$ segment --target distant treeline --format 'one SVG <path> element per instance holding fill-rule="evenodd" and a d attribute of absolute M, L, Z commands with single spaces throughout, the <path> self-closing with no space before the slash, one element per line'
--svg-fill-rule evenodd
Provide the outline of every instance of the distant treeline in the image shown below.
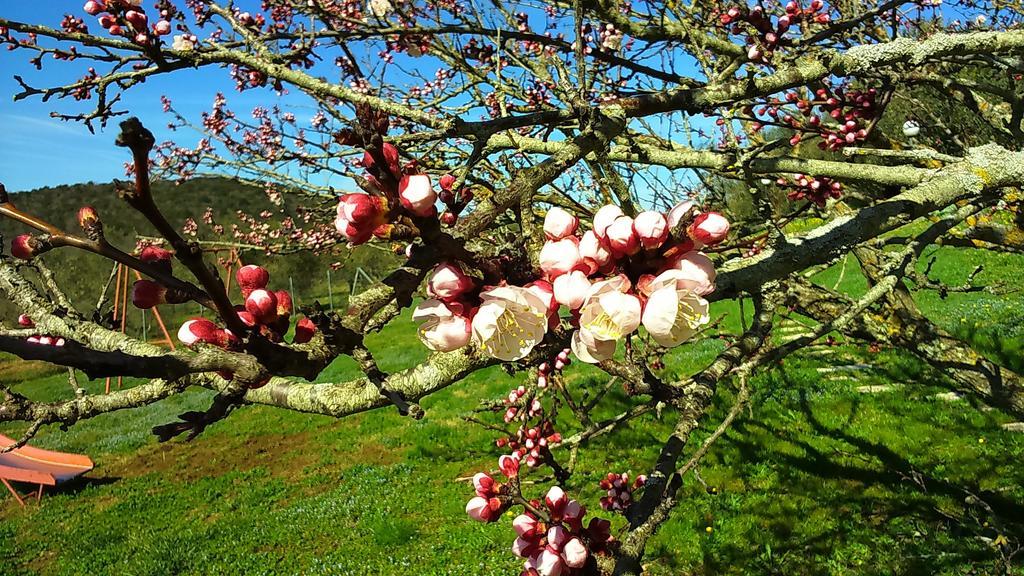
<path fill-rule="evenodd" d="M 330 293 L 336 306 L 345 301 L 358 268 L 371 277 L 378 278 L 394 267 L 397 258 L 378 248 L 361 247 L 351 252 L 342 245 L 335 253 L 316 255 L 306 252 L 283 255 L 268 255 L 262 251 L 251 250 L 240 253 L 243 262 L 264 265 L 270 270 L 272 289 L 293 289 L 298 305 L 310 304 L 316 298 L 327 306 Z M 152 185 L 156 201 L 170 222 L 180 227 L 190 217 L 199 224 L 198 239 L 231 241 L 231 225 L 239 222 L 235 212 L 242 206 L 249 215 L 265 210 L 294 214 L 294 210 L 286 204 L 283 208 L 274 206 L 261 189 L 237 182 L 229 178 L 207 177 L 181 183 L 158 181 Z M 108 241 L 126 251 L 133 251 L 137 237 L 157 235 L 149 223 L 117 196 L 114 183 L 86 183 L 42 188 L 12 195 L 12 200 L 20 209 L 40 217 L 68 231 L 79 232 L 76 215 L 82 205 L 91 205 L 100 213 Z M 70 299 L 79 310 L 91 315 L 111 271 L 112 263 L 101 257 L 72 248 L 61 248 L 43 255 L 42 260 L 53 272 Z M 161 313 L 175 326 L 183 319 L 199 312 L 197 305 L 161 306 Z M 25 226 L 0 218 L 0 233 L 4 240 L 4 252 L 9 253 L 10 239 L 15 235 L 29 231 Z M 142 334 L 143 313 L 129 305 L 128 332 Z M 217 222 L 228 231 L 222 236 L 217 236 L 201 219 L 207 207 L 212 208 Z M 9 323 L 20 311 L 0 292 L 0 317 Z M 329 291 L 326 274 L 331 262 L 344 262 L 344 267 L 331 272 L 331 286 Z M 194 280 L 177 262 L 174 271 L 179 277 Z M 241 301 L 236 288 L 232 288 L 232 300 Z M 218 257 L 211 255 L 207 261 L 216 265 Z M 360 282 L 365 286 L 365 277 L 360 273 Z M 146 317 L 147 326 L 152 323 L 152 317 Z M 154 337 L 151 325 L 149 335 Z"/>

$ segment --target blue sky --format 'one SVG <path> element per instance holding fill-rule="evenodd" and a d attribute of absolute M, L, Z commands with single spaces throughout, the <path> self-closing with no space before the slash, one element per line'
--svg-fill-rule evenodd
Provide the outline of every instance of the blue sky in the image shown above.
<path fill-rule="evenodd" d="M 96 135 L 91 134 L 83 124 L 50 119 L 50 112 L 56 110 L 67 113 L 91 110 L 92 101 L 80 103 L 70 100 L 43 102 L 37 96 L 14 102 L 13 97 L 21 89 L 13 77 L 19 74 L 30 86 L 43 87 L 67 83 L 84 74 L 85 66 L 80 62 L 65 63 L 46 59 L 40 72 L 27 62 L 31 53 L 21 50 L 11 52 L 0 49 L 0 124 L 3 136 L 0 140 L 0 180 L 11 192 L 61 184 L 88 181 L 105 181 L 124 176 L 123 164 L 128 158 L 126 151 L 113 145 L 117 130 L 116 120 L 103 129 L 96 125 Z M 208 109 L 217 90 L 229 95 L 232 105 L 242 109 L 253 106 L 257 97 L 264 106 L 273 106 L 275 97 L 270 91 L 248 94 L 236 93 L 226 71 L 217 69 L 204 69 L 155 78 L 124 93 L 119 108 L 129 110 L 154 132 L 159 142 L 171 138 L 173 134 L 165 128 L 169 118 L 162 111 L 160 94 L 171 96 L 175 107 L 191 118 L 196 118 L 202 109 Z M 49 0 L 42 2 L 0 2 L 0 17 L 58 27 L 65 12 L 83 16 L 81 0 Z M 182 140 L 191 144 L 197 139 L 189 135 Z M 91 30 L 97 26 L 87 19 Z"/>

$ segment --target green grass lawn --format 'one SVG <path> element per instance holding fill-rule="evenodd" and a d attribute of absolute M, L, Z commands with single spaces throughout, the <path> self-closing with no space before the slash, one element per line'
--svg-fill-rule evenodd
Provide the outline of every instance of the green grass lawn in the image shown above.
<path fill-rule="evenodd" d="M 492 525 L 475 524 L 462 511 L 472 488 L 455 480 L 495 466 L 494 435 L 462 420 L 483 399 L 500 397 L 522 380 L 492 367 L 422 401 L 427 417 L 413 422 L 386 408 L 339 421 L 264 407 L 243 407 L 190 443 L 156 444 L 148 429 L 185 411 L 205 408 L 212 395 L 200 389 L 143 409 L 101 416 L 63 431 L 50 426 L 34 441 L 38 446 L 88 453 L 98 465 L 85 482 L 50 494 L 40 504 L 21 509 L 8 497 L 0 505 L 0 574 L 316 574 L 515 575 L 522 565 L 511 553 L 511 515 Z M 714 447 L 699 470 L 706 487 L 689 475 L 677 511 L 648 547 L 649 574 L 998 574 L 1006 548 L 992 544 L 1002 535 L 1017 545 L 1024 539 L 1024 435 L 1001 430 L 1009 417 L 970 400 L 951 402 L 932 397 L 947 390 L 941 377 L 901 351 L 869 352 L 860 346 L 840 345 L 823 355 L 810 350 L 755 378 L 753 406 Z M 1022 369 L 1022 295 L 956 294 L 945 300 L 927 292 L 918 297 L 923 310 L 944 327 L 978 342 L 993 359 Z M 598 478 L 608 471 L 644 472 L 653 461 L 673 418 L 652 415 L 589 445 L 567 490 L 600 516 Z M 942 249 L 934 276 L 960 284 L 977 264 L 986 265 L 979 281 L 1018 280 L 1024 259 Z M 384 371 L 408 367 L 425 356 L 407 316 L 368 340 Z M 24 380 L 15 389 L 34 398 L 54 399 L 70 395 L 65 374 L 16 364 L 0 365 L 0 378 Z M 692 373 L 722 349 L 721 342 L 709 341 L 676 349 L 668 360 L 668 376 Z M 574 392 L 595 391 L 607 381 L 598 371 L 575 363 L 566 373 Z M 855 294 L 865 288 L 855 269 L 836 266 L 817 280 Z M 693 444 L 711 432 L 730 405 L 730 391 L 724 390 Z M 329 382 L 357 374 L 352 360 L 338 359 L 320 378 Z M 818 368 L 865 362 L 878 367 L 831 379 Z M 735 303 L 718 303 L 713 310 L 733 332 L 740 318 Z M 612 415 L 630 404 L 630 399 L 617 391 L 596 416 Z M 858 394 L 857 386 L 895 384 L 889 392 Z M 23 427 L 3 424 L 0 431 L 16 436 Z M 85 384 L 92 393 L 102 389 L 102 380 Z M 561 429 L 570 434 L 577 423 L 565 419 Z M 549 484 L 532 487 L 539 497 Z M 1009 573 L 1024 574 L 1018 564 Z"/>

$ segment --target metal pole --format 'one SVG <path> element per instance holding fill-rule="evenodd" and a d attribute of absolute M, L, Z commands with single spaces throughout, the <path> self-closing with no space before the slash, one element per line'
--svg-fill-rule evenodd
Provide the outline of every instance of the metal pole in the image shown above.
<path fill-rule="evenodd" d="M 293 281 L 291 276 L 289 276 L 289 292 L 293 300 L 295 308 L 300 304 L 297 296 L 295 292 Z"/>
<path fill-rule="evenodd" d="M 327 279 L 329 298 L 329 302 L 331 311 L 334 311 L 333 296 L 331 281 L 331 273 L 328 267 L 327 274 Z"/>

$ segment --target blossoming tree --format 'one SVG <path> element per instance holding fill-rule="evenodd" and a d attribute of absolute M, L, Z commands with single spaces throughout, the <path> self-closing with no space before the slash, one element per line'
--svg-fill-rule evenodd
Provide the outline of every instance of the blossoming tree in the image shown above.
<path fill-rule="evenodd" d="M 1020 188 L 1024 175 L 1024 41 L 1020 4 L 928 1 L 642 2 L 599 1 L 474 3 L 455 0 L 266 0 L 262 2 L 91 0 L 57 24 L 0 20 L 0 44 L 40 66 L 88 69 L 69 84 L 37 87 L 19 77 L 22 97 L 58 100 L 55 116 L 91 126 L 117 121 L 133 184 L 118 193 L 148 220 L 161 240 L 131 249 L 106 242 L 101 215 L 86 205 L 78 214 L 81 231 L 62 230 L 20 209 L 0 190 L 0 213 L 35 230 L 8 240 L 0 265 L 0 288 L 25 314 L 0 329 L 0 350 L 83 370 L 91 376 L 124 375 L 150 379 L 138 387 L 50 403 L 35 402 L 0 385 L 0 420 L 29 422 L 24 443 L 45 423 L 70 424 L 102 413 L 147 405 L 199 385 L 218 392 L 210 408 L 154 430 L 163 439 L 196 434 L 240 404 L 259 404 L 338 417 L 389 406 L 412 418 L 430 417 L 415 402 L 496 363 L 522 375 L 522 384 L 489 407 L 508 427 L 496 443 L 496 468 L 475 474 L 465 512 L 486 523 L 514 512 L 511 552 L 524 559 L 523 574 L 639 574 L 647 540 L 670 517 L 681 483 L 746 402 L 748 377 L 830 333 L 900 347 L 943 369 L 957 388 L 1014 414 L 1024 413 L 1021 377 L 987 359 L 919 313 L 912 290 L 978 290 L 982 286 L 940 286 L 916 265 L 924 247 L 938 244 L 1022 252 Z M 340 251 L 369 242 L 398 247 L 404 262 L 375 286 L 351 298 L 345 311 L 293 310 L 291 299 L 258 265 L 237 270 L 243 300 L 234 302 L 190 235 L 165 218 L 150 192 L 150 177 L 180 178 L 228 169 L 275 199 L 292 195 L 301 206 L 303 219 L 246 216 L 235 238 L 281 256 L 294 250 Z M 166 303 L 198 302 L 214 319 L 189 319 L 176 334 L 185 347 L 171 352 L 112 330 L 69 303 L 39 257 L 52 249 L 93 251 L 141 273 L 131 298 L 140 309 Z M 163 100 L 173 128 L 193 127 L 202 133 L 195 145 L 165 141 L 119 108 L 121 93 L 155 76 L 188 74 L 194 68 L 222 68 L 242 91 L 303 97 L 317 112 L 306 122 L 282 106 L 235 112 L 224 94 L 208 94 L 214 106 L 198 120 L 176 110 L 172 93 Z M 675 422 L 653 467 L 635 478 L 617 469 L 601 481 L 603 515 L 574 499 L 573 461 L 590 441 L 656 410 Z M 363 339 L 410 309 L 429 358 L 417 366 L 391 374 L 381 371 Z M 634 405 L 606 421 L 591 416 L 606 394 L 582 402 L 562 377 L 575 359 L 598 366 L 623 386 Z M 666 378 L 665 352 L 707 337 L 728 340 L 715 361 L 683 379 Z M 871 287 L 859 300 L 825 289 L 807 278 L 852 252 Z M 729 298 L 752 304 L 754 315 L 741 334 L 724 334 L 710 321 L 709 302 Z M 735 388 L 736 404 L 714 434 L 697 447 L 688 441 L 722 387 Z M 810 334 L 784 344 L 770 337 L 777 319 L 795 312 L 817 321 Z M 365 377 L 349 382 L 312 383 L 341 354 L 356 359 Z M 354 191 L 338 196 L 319 174 L 348 178 Z M 785 225 L 809 216 L 820 224 L 797 234 Z M 554 413 L 570 411 L 573 429 L 557 429 Z M 625 514 L 625 529 L 612 534 L 610 515 Z M 548 479 L 544 491 L 521 481 L 527 475 Z M 745 209 L 728 199 L 738 189 Z M 36 266 L 39 282 L 22 273 Z"/>

